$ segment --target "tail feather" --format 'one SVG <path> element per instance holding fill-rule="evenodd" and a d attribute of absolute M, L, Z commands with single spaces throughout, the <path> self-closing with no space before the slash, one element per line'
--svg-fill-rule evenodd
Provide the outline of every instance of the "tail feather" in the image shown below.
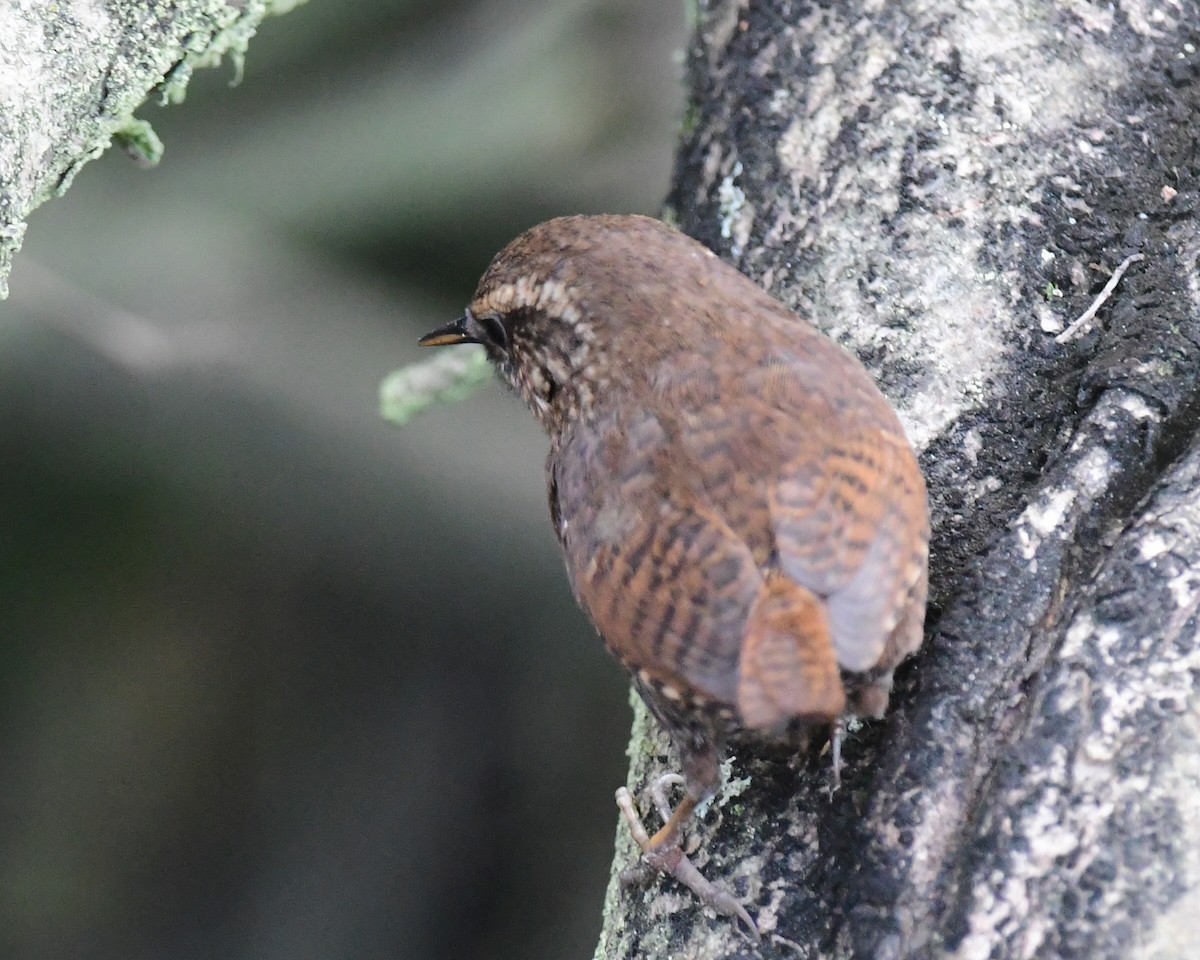
<path fill-rule="evenodd" d="M 773 575 L 763 584 L 749 616 L 741 656 L 737 697 L 742 722 L 748 727 L 765 730 L 782 729 L 792 718 L 807 718 L 816 721 L 833 720 L 845 710 L 846 702 L 824 602 L 812 592 L 783 575 Z"/>

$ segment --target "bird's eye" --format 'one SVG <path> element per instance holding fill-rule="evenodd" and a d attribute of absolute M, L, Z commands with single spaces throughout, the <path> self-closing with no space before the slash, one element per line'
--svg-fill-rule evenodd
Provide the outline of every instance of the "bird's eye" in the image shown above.
<path fill-rule="evenodd" d="M 508 346 L 508 331 L 500 318 L 494 315 L 484 315 L 479 317 L 477 321 L 481 331 L 490 344 L 501 350 L 506 350 Z"/>

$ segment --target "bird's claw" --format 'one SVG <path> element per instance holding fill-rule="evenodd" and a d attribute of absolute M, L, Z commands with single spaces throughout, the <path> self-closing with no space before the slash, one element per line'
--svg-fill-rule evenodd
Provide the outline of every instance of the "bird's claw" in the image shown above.
<path fill-rule="evenodd" d="M 676 838 L 667 843 L 654 845 L 635 807 L 632 796 L 624 786 L 617 790 L 616 801 L 628 823 L 633 837 L 641 849 L 646 863 L 657 871 L 670 875 L 693 892 L 701 902 L 719 914 L 733 918 L 747 937 L 755 943 L 761 942 L 761 935 L 753 919 L 732 894 L 705 878 L 689 859 Z M 670 810 L 665 801 L 664 788 L 667 784 L 682 781 L 675 775 L 669 775 L 658 780 L 651 789 L 652 798 L 665 820 L 669 818 Z"/>

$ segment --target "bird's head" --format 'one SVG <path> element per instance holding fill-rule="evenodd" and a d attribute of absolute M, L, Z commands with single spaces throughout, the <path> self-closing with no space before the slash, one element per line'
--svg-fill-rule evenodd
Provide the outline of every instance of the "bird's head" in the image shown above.
<path fill-rule="evenodd" d="M 482 278 L 471 303 L 460 318 L 426 335 L 420 342 L 427 346 L 481 343 L 500 374 L 526 402 L 544 428 L 552 433 L 567 421 L 589 414 L 597 397 L 631 383 L 639 371 L 649 371 L 661 356 L 697 337 L 684 328 L 685 313 L 677 303 L 717 260 L 705 247 L 647 216 L 566 216 L 537 225 L 515 239 L 496 256 Z"/>

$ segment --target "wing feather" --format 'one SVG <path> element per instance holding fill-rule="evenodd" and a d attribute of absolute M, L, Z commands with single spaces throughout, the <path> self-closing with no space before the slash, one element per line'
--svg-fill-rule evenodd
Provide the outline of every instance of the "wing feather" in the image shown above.
<path fill-rule="evenodd" d="M 627 402 L 596 422 L 571 425 L 549 457 L 552 506 L 576 596 L 615 655 L 631 669 L 739 708 L 749 726 L 774 726 L 786 715 L 836 715 L 846 703 L 836 667 L 857 671 L 892 667 L 919 644 L 924 610 L 928 526 L 923 479 L 895 415 L 858 364 L 820 340 L 809 354 L 772 349 L 736 383 L 715 380 L 704 356 L 675 357 L 652 377 L 652 397 L 633 412 Z M 837 390 L 821 391 L 822 375 L 846 378 Z"/>
<path fill-rule="evenodd" d="M 664 459 L 666 435 L 656 417 L 646 412 L 633 423 L 610 420 L 574 429 L 559 450 L 551 453 L 552 494 L 559 518 L 559 530 L 576 596 L 613 653 L 632 671 L 644 671 L 662 683 L 726 705 L 736 702 L 739 653 L 747 617 L 762 580 L 749 549 L 710 508 L 689 498 L 687 485 L 674 479 Z"/>

